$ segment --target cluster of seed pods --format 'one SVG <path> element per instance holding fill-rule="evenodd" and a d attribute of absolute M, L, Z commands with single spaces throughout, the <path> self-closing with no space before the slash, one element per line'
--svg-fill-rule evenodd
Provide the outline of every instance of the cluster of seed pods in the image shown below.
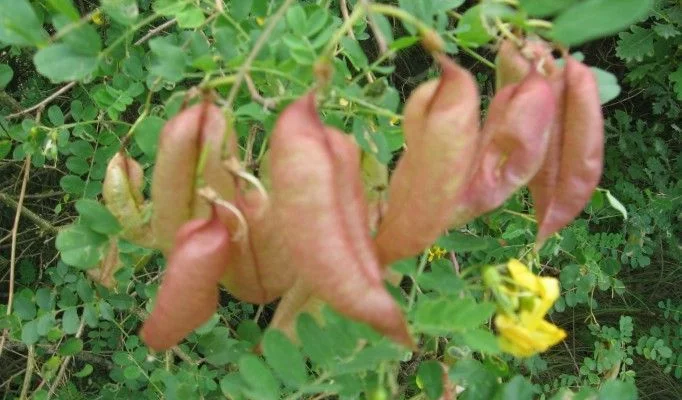
<path fill-rule="evenodd" d="M 314 91 L 303 96 L 283 109 L 271 134 L 265 178 L 269 191 L 241 166 L 235 135 L 220 109 L 207 100 L 183 110 L 166 124 L 161 134 L 152 187 L 153 212 L 149 223 L 141 217 L 144 206 L 140 192 L 141 170 L 134 161 L 119 154 L 112 160 L 105 184 L 105 200 L 114 215 L 122 221 L 125 240 L 162 250 L 169 260 L 151 315 L 142 326 L 141 337 L 154 351 L 170 348 L 209 318 L 217 309 L 219 284 L 239 300 L 264 305 L 282 296 L 271 324 L 294 337 L 293 321 L 301 311 L 316 313 L 324 302 L 348 317 L 367 324 L 400 344 L 414 346 L 401 310 L 384 286 L 384 280 L 399 281 L 385 268 L 394 261 L 417 254 L 432 244 L 446 229 L 461 225 L 499 206 L 519 188 L 528 184 L 535 200 L 539 225 L 539 243 L 576 217 L 595 188 L 601 173 L 603 138 L 601 110 L 593 76 L 588 68 L 567 56 L 564 68 L 559 68 L 541 43 L 521 49 L 504 41 L 498 57 L 498 90 L 490 106 L 485 121 L 481 124 L 479 92 L 472 74 L 444 55 L 435 56 L 442 70 L 440 78 L 420 85 L 406 102 L 403 128 L 407 149 L 388 180 L 388 170 L 370 155 L 363 154 L 350 136 L 323 124 L 316 108 Z"/>

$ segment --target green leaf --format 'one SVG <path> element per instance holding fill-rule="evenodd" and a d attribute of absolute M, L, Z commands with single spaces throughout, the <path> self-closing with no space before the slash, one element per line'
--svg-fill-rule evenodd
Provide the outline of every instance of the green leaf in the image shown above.
<path fill-rule="evenodd" d="M 616 380 L 611 380 L 603 383 L 598 395 L 598 400 L 635 400 L 638 398 L 637 389 L 634 383 Z"/>
<path fill-rule="evenodd" d="M 80 323 L 78 315 L 76 308 L 69 308 L 64 311 L 62 318 L 62 330 L 67 334 L 74 334 L 78 331 L 79 323 Z"/>
<path fill-rule="evenodd" d="M 346 36 L 341 39 L 341 43 L 343 50 L 344 54 L 347 55 L 354 67 L 358 70 L 362 70 L 368 66 L 368 60 L 364 52 L 357 41 L 347 36 Z"/>
<path fill-rule="evenodd" d="M 432 14 L 436 14 L 446 12 L 457 8 L 461 6 L 464 2 L 464 0 L 441 0 L 432 2 L 431 6 L 431 10 Z"/>
<path fill-rule="evenodd" d="M 573 46 L 581 44 L 590 40 L 611 35 L 624 29 L 646 16 L 652 6 L 652 0 L 587 0 L 576 4 L 557 17 L 553 25 L 552 34 L 554 39 L 566 45 Z"/>
<path fill-rule="evenodd" d="M 48 0 L 48 2 L 53 9 L 67 17 L 74 22 L 80 20 L 80 15 L 78 11 L 74 6 L 72 0 Z"/>
<path fill-rule="evenodd" d="M 593 67 L 591 69 L 595 75 L 597 82 L 599 91 L 600 99 L 600 103 L 604 104 L 616 98 L 621 92 L 621 88 L 615 75 L 611 73 L 598 68 Z"/>
<path fill-rule="evenodd" d="M 432 360 L 428 360 L 421 363 L 417 372 L 417 377 L 418 383 L 424 391 L 429 399 L 436 400 L 440 398 L 443 393 L 443 369 L 438 361 Z"/>
<path fill-rule="evenodd" d="M 85 183 L 82 179 L 77 176 L 71 175 L 66 175 L 60 179 L 60 187 L 68 193 L 76 195 L 82 195 L 85 189 Z"/>
<path fill-rule="evenodd" d="M 90 364 L 85 364 L 85 366 L 79 371 L 72 375 L 79 378 L 83 378 L 89 376 L 93 371 L 94 370 L 92 365 Z"/>
<path fill-rule="evenodd" d="M 62 40 L 72 49 L 74 53 L 89 56 L 97 56 L 101 49 L 102 44 L 101 39 L 96 29 L 90 24 L 75 24 L 63 16 L 56 16 L 53 20 L 54 25 L 62 36 Z"/>
<path fill-rule="evenodd" d="M 125 379 L 130 380 L 134 380 L 138 378 L 141 375 L 139 367 L 136 365 L 131 365 L 124 368 L 123 373 Z"/>
<path fill-rule="evenodd" d="M 60 82 L 78 80 L 84 80 L 90 76 L 97 68 L 98 64 L 98 60 L 97 56 L 80 54 L 73 50 L 72 47 L 66 44 L 54 44 L 39 50 L 34 57 L 34 63 L 39 73 L 48 78 L 54 83 Z"/>
<path fill-rule="evenodd" d="M 17 296 L 14 302 L 14 308 L 13 312 L 20 318 L 25 321 L 32 320 L 36 317 L 37 312 L 36 307 L 32 299 L 26 296 Z"/>
<path fill-rule="evenodd" d="M 474 300 L 469 298 L 462 299 L 449 297 L 435 299 L 423 298 L 417 303 L 414 313 L 414 328 L 421 332 L 437 335 L 446 335 L 455 332 L 460 332 L 477 328 L 491 317 L 495 310 L 495 306 L 490 303 L 478 303 Z"/>
<path fill-rule="evenodd" d="M 310 359 L 317 364 L 324 365 L 333 359 L 335 355 L 332 349 L 332 344 L 328 342 L 328 337 L 323 329 L 321 328 L 310 314 L 304 313 L 297 318 L 296 325 L 296 330 L 299 338 L 303 346 L 303 350 Z"/>
<path fill-rule="evenodd" d="M 13 78 L 14 73 L 12 69 L 9 65 L 5 64 L 0 64 L 0 90 L 4 90 L 5 88 Z"/>
<path fill-rule="evenodd" d="M 139 11 L 136 0 L 101 0 L 102 11 L 115 21 L 123 25 L 131 25 L 136 21 L 139 15 Z"/>
<path fill-rule="evenodd" d="M 521 7 L 530 15 L 540 17 L 544 17 L 556 14 L 571 5 L 574 4 L 575 0 L 520 0 Z"/>
<path fill-rule="evenodd" d="M 620 33 L 618 43 L 616 49 L 616 53 L 618 57 L 626 61 L 642 61 L 647 56 L 652 56 L 654 53 L 654 32 L 649 29 L 645 29 L 638 26 L 631 26 L 631 32 L 624 32 Z"/>
<path fill-rule="evenodd" d="M 659 36 L 666 39 L 680 35 L 680 31 L 674 26 L 676 25 L 668 24 L 656 23 L 653 27 L 653 31 Z"/>
<path fill-rule="evenodd" d="M 49 36 L 43 28 L 41 23 L 30 4 L 27 0 L 0 0 L 0 34 L 0 41 L 11 45 L 26 46 L 40 46 L 46 44 Z"/>
<path fill-rule="evenodd" d="M 482 15 L 483 9 L 482 5 L 477 5 L 468 9 L 459 21 L 457 28 L 457 39 L 467 46 L 475 48 L 488 43 L 492 38 L 492 37 L 483 24 L 482 19 L 485 15 Z"/>
<path fill-rule="evenodd" d="M 35 344 L 39 339 L 37 320 L 33 320 L 23 325 L 21 333 L 21 340 L 24 344 L 29 345 Z"/>
<path fill-rule="evenodd" d="M 439 246 L 449 251 L 460 252 L 466 252 L 484 250 L 489 246 L 489 240 L 487 239 L 456 231 L 452 231 L 447 235 L 439 238 L 436 243 Z"/>
<path fill-rule="evenodd" d="M 220 380 L 220 387 L 223 394 L 227 396 L 231 399 L 238 400 L 244 399 L 243 390 L 246 389 L 246 384 L 242 378 L 239 373 L 229 373 Z"/>
<path fill-rule="evenodd" d="M 200 27 L 204 23 L 205 19 L 204 14 L 201 9 L 195 6 L 189 6 L 175 16 L 179 27 L 183 29 L 194 29 Z"/>
<path fill-rule="evenodd" d="M 149 44 L 151 51 L 155 56 L 154 61 L 150 69 L 152 73 L 172 82 L 177 82 L 182 80 L 186 66 L 188 57 L 185 51 L 180 47 L 176 45 L 171 37 L 163 37 L 150 40 Z"/>
<path fill-rule="evenodd" d="M 80 225 L 74 225 L 60 231 L 57 236 L 56 243 L 56 247 L 61 253 L 61 258 L 66 264 L 83 269 L 88 269 L 94 267 L 104 255 L 108 242 L 108 237 L 93 231 L 86 226 Z"/>
<path fill-rule="evenodd" d="M 230 3 L 230 12 L 232 16 L 235 20 L 240 21 L 248 17 L 253 7 L 253 0 L 242 0 L 238 1 L 234 1 Z"/>
<path fill-rule="evenodd" d="M 158 146 L 158 140 L 165 121 L 159 117 L 155 116 L 149 116 L 140 122 L 135 129 L 134 138 L 136 143 L 144 153 L 150 157 L 155 157 Z"/>
<path fill-rule="evenodd" d="M 524 377 L 520 375 L 515 375 L 509 382 L 505 384 L 502 390 L 502 398 L 506 399 L 515 400 L 533 400 L 535 392 L 532 384 Z"/>
<path fill-rule="evenodd" d="M 53 126 L 57 126 L 65 124 L 64 123 L 64 115 L 60 108 L 56 105 L 53 105 L 48 108 L 47 112 L 48 114 L 48 118 Z"/>
<path fill-rule="evenodd" d="M 88 162 L 80 157 L 74 156 L 70 156 L 66 161 L 66 166 L 68 170 L 76 174 L 81 175 L 85 174 L 90 170 L 90 166 Z M 75 193 L 81 193 L 83 186 L 80 186 L 81 189 Z"/>
<path fill-rule="evenodd" d="M 491 355 L 498 354 L 500 351 L 497 338 L 490 330 L 486 329 L 477 328 L 460 333 L 459 336 L 463 343 L 471 348 L 472 350 Z"/>
<path fill-rule="evenodd" d="M 81 217 L 81 223 L 87 226 L 95 232 L 107 235 L 113 235 L 121 231 L 122 227 L 114 215 L 103 205 L 96 201 L 88 199 L 81 199 L 76 202 L 75 207 Z"/>
<path fill-rule="evenodd" d="M 288 9 L 286 16 L 287 26 L 292 30 L 298 35 L 305 37 L 305 33 L 306 23 L 307 19 L 305 11 L 300 5 L 296 5 Z"/>
<path fill-rule="evenodd" d="M 392 361 L 399 361 L 404 355 L 403 351 L 390 342 L 384 341 L 370 347 L 367 347 L 354 354 L 347 362 L 333 364 L 333 371 L 337 374 L 353 374 L 377 369 L 382 363 Z M 348 350 L 353 351 L 352 347 Z"/>
<path fill-rule="evenodd" d="M 83 347 L 83 343 L 80 339 L 73 337 L 75 338 L 70 338 L 65 341 L 60 347 L 58 353 L 63 356 L 72 356 L 82 351 Z"/>
<path fill-rule="evenodd" d="M 680 64 L 677 69 L 668 76 L 668 77 L 672 83 L 673 82 L 674 86 L 673 87 L 675 91 L 678 100 L 682 101 L 682 64 Z"/>
<path fill-rule="evenodd" d="M 266 360 L 284 384 L 292 388 L 297 388 L 303 385 L 308 379 L 305 362 L 297 347 L 281 332 L 277 330 L 268 330 L 264 336 L 262 343 L 263 353 Z"/>
<path fill-rule="evenodd" d="M 248 354 L 239 359 L 238 363 L 240 374 L 249 387 L 250 398 L 266 400 L 277 400 L 280 396 L 280 391 L 279 384 L 270 370 L 261 359 L 252 354 Z"/>

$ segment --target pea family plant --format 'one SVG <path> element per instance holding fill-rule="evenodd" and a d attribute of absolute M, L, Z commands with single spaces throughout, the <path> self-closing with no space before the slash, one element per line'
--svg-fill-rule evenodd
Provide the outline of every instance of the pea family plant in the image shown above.
<path fill-rule="evenodd" d="M 19 193 L 11 223 L 7 302 L 2 306 L 0 358 L 18 352 L 23 367 L 0 382 L 12 398 L 122 398 L 341 399 L 637 398 L 629 362 L 637 353 L 673 371 L 662 327 L 633 345 L 632 320 L 621 316 L 618 329 L 592 323 L 589 333 L 603 343 L 570 374 L 546 376 L 542 362 L 571 341 L 576 329 L 556 321 L 557 313 L 580 303 L 592 305 L 595 274 L 605 289 L 623 290 L 613 274 L 585 271 L 597 262 L 568 243 L 587 231 L 570 224 L 607 200 L 618 216 L 628 212 L 611 192 L 599 186 L 608 156 L 603 106 L 621 92 L 614 74 L 589 65 L 577 47 L 616 34 L 648 16 L 655 5 L 643 0 L 324 1 L 262 0 L 104 0 L 100 2 L 0 0 L 0 44 L 13 64 L 0 64 L 0 85 L 3 89 L 0 154 L 22 166 Z M 23 206 L 38 171 L 57 175 L 58 198 L 51 222 Z M 24 257 L 17 242 L 18 223 L 26 217 L 46 232 L 44 266 Z M 7 93 L 16 80 L 31 86 L 57 85 L 47 96 L 25 91 L 20 103 Z M 406 53 L 419 58 L 424 71 L 401 82 L 400 60 Z"/>

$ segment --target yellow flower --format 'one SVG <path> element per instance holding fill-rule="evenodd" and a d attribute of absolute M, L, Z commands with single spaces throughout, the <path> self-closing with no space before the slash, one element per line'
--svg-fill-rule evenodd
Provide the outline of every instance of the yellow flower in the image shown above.
<path fill-rule="evenodd" d="M 500 335 L 498 341 L 502 350 L 518 357 L 529 357 L 537 353 L 546 351 L 551 347 L 563 340 L 567 336 L 564 331 L 551 323 L 535 316 L 523 310 L 519 315 L 515 315 L 509 316 L 504 314 L 500 314 L 495 317 L 495 325 Z"/>
<path fill-rule="evenodd" d="M 395 126 L 399 124 L 400 124 L 400 118 L 396 116 L 394 117 L 392 117 L 389 122 L 391 126 Z"/>
<path fill-rule="evenodd" d="M 345 98 L 340 98 L 339 100 L 339 104 L 343 107 L 347 107 L 349 104 L 348 100 L 344 99 Z"/>
<path fill-rule="evenodd" d="M 265 19 L 261 17 L 257 17 L 256 19 L 256 23 L 260 26 L 263 26 L 265 22 Z"/>
<path fill-rule="evenodd" d="M 444 257 L 447 253 L 445 249 L 440 247 L 436 245 L 435 245 L 429 249 L 428 254 L 428 261 L 430 262 L 434 260 L 435 259 L 440 259 Z"/>
<path fill-rule="evenodd" d="M 529 268 L 517 260 L 512 259 L 506 265 L 511 281 L 505 284 L 499 279 L 489 279 L 486 283 L 496 295 L 499 311 L 495 319 L 495 325 L 499 333 L 498 341 L 502 350 L 519 357 L 527 357 L 537 353 L 545 351 L 565 338 L 566 334 L 563 330 L 543 319 L 560 294 L 559 283 L 555 278 L 537 276 L 531 272 Z"/>
<path fill-rule="evenodd" d="M 91 20 L 97 25 L 103 25 L 104 23 L 104 17 L 102 13 L 98 10 L 91 16 Z"/>

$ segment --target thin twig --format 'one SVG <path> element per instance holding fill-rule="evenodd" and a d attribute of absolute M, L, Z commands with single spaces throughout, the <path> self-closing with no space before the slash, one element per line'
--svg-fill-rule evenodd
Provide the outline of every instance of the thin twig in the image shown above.
<path fill-rule="evenodd" d="M 260 104 L 265 108 L 272 111 L 275 107 L 278 101 L 276 98 L 266 98 L 262 96 L 258 90 L 248 72 L 244 77 L 248 89 L 251 96 L 253 100 Z"/>
<path fill-rule="evenodd" d="M 31 156 L 29 153 L 25 159 L 24 168 L 24 173 L 17 207 L 12 230 L 12 234 L 10 258 L 9 292 L 6 313 L 7 316 L 11 315 L 13 303 L 16 259 L 16 249 L 18 230 L 21 214 L 21 210 L 29 176 L 31 164 Z M 0 356 L 2 353 L 6 338 L 7 330 L 4 330 L 0 339 Z"/>
<path fill-rule="evenodd" d="M 133 44 L 136 45 L 140 45 L 144 43 L 152 37 L 154 36 L 165 29 L 171 26 L 177 21 L 174 17 L 173 19 L 169 20 L 158 26 L 150 30 L 142 37 Z"/>
<path fill-rule="evenodd" d="M 33 345 L 29 346 L 28 345 L 27 363 L 26 370 L 22 387 L 20 395 L 20 400 L 23 400 L 28 398 L 27 396 L 30 385 L 31 380 L 33 373 L 35 363 L 35 359 L 34 355 L 35 353 L 35 349 Z"/>
<path fill-rule="evenodd" d="M 234 84 L 228 95 L 225 106 L 227 109 L 231 109 L 241 85 L 251 65 L 258 55 L 281 18 L 283 18 L 285 13 L 289 7 L 293 4 L 295 0 L 285 0 L 284 2 L 276 12 L 270 19 L 269 23 L 259 37 L 247 58 L 241 66 L 236 76 Z"/>
<path fill-rule="evenodd" d="M 35 213 L 24 206 L 23 205 L 19 206 L 19 203 L 7 194 L 0 191 L 0 202 L 2 202 L 9 206 L 13 207 L 21 211 L 22 214 L 37 225 L 43 230 L 49 233 L 54 234 L 58 233 L 59 229 Z M 24 199 L 29 196 L 24 195 Z"/>
<path fill-rule="evenodd" d="M 380 29 L 374 17 L 370 12 L 370 0 L 359 0 L 363 7 L 365 7 L 368 18 L 368 22 L 371 29 L 373 33 L 379 49 L 379 54 L 382 55 L 388 52 L 388 47 L 387 42 Z"/>
<path fill-rule="evenodd" d="M 62 94 L 69 90 L 78 82 L 74 81 L 67 84 L 37 104 L 19 112 L 8 115 L 6 118 L 7 119 L 15 118 L 41 108 L 44 107 L 55 99 Z"/>

